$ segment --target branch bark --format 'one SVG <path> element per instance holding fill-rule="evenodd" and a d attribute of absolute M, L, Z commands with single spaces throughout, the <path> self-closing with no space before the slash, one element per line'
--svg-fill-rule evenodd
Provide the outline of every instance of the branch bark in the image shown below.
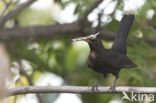
<path fill-rule="evenodd" d="M 8 96 L 12 96 L 21 94 L 36 93 L 67 93 L 84 94 L 96 93 L 101 94 L 99 93 L 106 94 L 110 94 L 115 93 L 113 94 L 117 94 L 121 93 L 120 94 L 124 91 L 124 92 L 129 93 L 134 92 L 132 93 L 148 94 L 156 94 L 156 87 L 116 87 L 116 92 L 108 92 L 108 91 L 110 87 L 98 87 L 98 90 L 93 92 L 91 89 L 85 86 L 25 86 L 27 87 L 22 87 L 9 89 L 10 93 Z"/>
<path fill-rule="evenodd" d="M 18 56 L 16 49 L 17 49 L 16 46 L 16 44 L 15 46 L 13 42 L 12 44 L 8 44 L 6 45 L 9 50 L 11 51 L 12 55 L 16 58 L 17 62 L 19 65 L 19 69 L 20 73 L 24 73 L 23 74 L 27 79 L 30 86 L 33 86 L 34 85 L 32 79 L 31 78 L 27 73 L 23 66 L 21 58 Z M 36 94 L 36 96 L 38 100 L 39 103 L 43 103 L 41 98 L 39 94 Z"/>
<path fill-rule="evenodd" d="M 22 11 L 30 5 L 35 1 L 37 0 L 27 0 L 27 1 L 19 5 L 5 15 L 6 16 L 1 16 L 0 21 L 0 28 L 2 28 L 6 21 L 10 19 L 11 19 L 16 16 Z"/>
<path fill-rule="evenodd" d="M 27 73 L 23 67 L 21 60 L 20 58 L 18 61 L 17 59 L 18 65 L 19 63 L 20 70 L 24 75 L 27 79 L 29 83 L 30 86 L 33 86 L 34 85 L 32 79 L 31 78 Z M 37 97 L 39 103 L 43 103 L 41 98 L 40 94 L 36 94 L 36 98 Z"/>
<path fill-rule="evenodd" d="M 76 36 L 81 36 L 76 34 L 79 33 L 80 29 L 80 27 L 77 22 L 73 22 L 75 23 L 68 24 L 56 25 L 48 26 L 44 26 L 28 27 L 23 27 L 10 29 L 6 29 L 0 30 L 0 39 L 1 41 L 5 41 L 9 40 L 11 41 L 15 41 L 19 39 L 26 40 L 32 39 L 33 40 L 50 39 L 51 39 L 55 36 L 61 36 L 65 34 L 69 36 L 75 37 Z M 71 34 L 73 35 L 70 35 Z"/>
<path fill-rule="evenodd" d="M 87 27 L 83 27 L 85 28 L 81 29 L 81 25 L 77 22 L 75 22 L 73 23 L 65 24 L 48 26 L 44 26 L 26 27 L 22 27 L 10 29 L 6 29 L 0 30 L 0 41 L 11 41 L 24 40 L 28 40 L 30 39 L 35 41 L 44 40 L 42 39 L 50 40 L 54 39 L 57 35 L 57 37 L 65 35 L 66 36 L 70 39 L 74 38 L 91 34 L 98 32 L 100 33 L 100 35 L 99 37 L 104 40 L 111 41 L 113 41 L 115 37 L 116 33 L 105 29 L 99 29 L 97 32 L 97 28 Z M 155 38 L 151 39 L 144 39 L 144 38 L 140 40 L 143 40 L 151 45 L 152 47 L 156 48 L 156 40 Z M 83 31 L 83 35 L 82 33 Z"/>
<path fill-rule="evenodd" d="M 88 15 L 100 4 L 103 0 L 94 0 L 94 1 L 90 6 L 90 8 L 85 11 L 83 16 L 79 18 L 84 21 L 85 21 Z"/>

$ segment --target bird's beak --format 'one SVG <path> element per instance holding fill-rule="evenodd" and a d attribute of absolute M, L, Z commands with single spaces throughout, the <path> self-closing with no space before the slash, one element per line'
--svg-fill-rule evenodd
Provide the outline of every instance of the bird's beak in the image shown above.
<path fill-rule="evenodd" d="M 85 37 L 83 37 L 72 39 L 72 41 L 83 41 L 83 40 L 87 42 L 88 43 L 92 43 L 92 40 L 96 38 L 100 33 L 98 31 L 96 34 L 92 34 Z"/>
<path fill-rule="evenodd" d="M 72 39 L 72 41 L 86 41 L 87 43 L 91 43 L 93 41 L 89 39 L 84 38 L 86 39 L 82 38 L 79 38 L 81 39 Z"/>
<path fill-rule="evenodd" d="M 87 42 L 87 43 L 91 43 L 92 41 L 89 39 L 87 39 L 83 40 Z"/>

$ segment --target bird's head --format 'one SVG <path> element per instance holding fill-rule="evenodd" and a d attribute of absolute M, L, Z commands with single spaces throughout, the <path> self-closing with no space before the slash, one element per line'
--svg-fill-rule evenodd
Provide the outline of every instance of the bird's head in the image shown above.
<path fill-rule="evenodd" d="M 90 37 L 83 40 L 86 41 L 89 45 L 91 50 L 99 50 L 104 49 L 102 42 L 102 40 L 96 36 L 100 35 L 98 34 L 100 33 L 97 33 L 93 35 L 90 35 Z"/>
<path fill-rule="evenodd" d="M 102 42 L 101 39 L 97 38 L 93 39 L 87 39 L 83 40 L 86 41 L 88 43 L 91 50 L 100 50 L 98 49 L 103 48 Z"/>
<path fill-rule="evenodd" d="M 100 38 L 98 38 L 98 35 L 101 33 L 97 32 L 99 33 L 94 34 L 84 37 L 72 40 L 75 41 L 82 41 L 82 40 L 87 42 L 89 45 L 91 50 L 97 50 L 103 48 L 104 48 L 102 44 L 102 42 Z"/>

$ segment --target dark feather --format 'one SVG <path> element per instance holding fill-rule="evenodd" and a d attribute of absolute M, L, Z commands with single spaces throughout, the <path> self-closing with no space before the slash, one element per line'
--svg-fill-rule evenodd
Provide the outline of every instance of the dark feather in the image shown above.
<path fill-rule="evenodd" d="M 127 46 L 127 41 L 126 43 L 129 32 L 134 20 L 134 15 L 124 15 L 124 16 L 121 21 L 119 29 L 117 33 L 112 47 L 111 50 L 125 55 L 127 54 L 127 48 L 126 50 Z"/>

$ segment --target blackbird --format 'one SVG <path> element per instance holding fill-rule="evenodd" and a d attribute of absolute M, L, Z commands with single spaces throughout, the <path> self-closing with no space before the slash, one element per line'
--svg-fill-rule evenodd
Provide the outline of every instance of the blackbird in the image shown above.
<path fill-rule="evenodd" d="M 130 14 L 129 15 L 125 14 L 122 19 L 120 25 L 119 29 L 115 38 L 113 45 L 111 49 L 105 49 L 100 38 L 98 38 L 99 34 L 98 36 L 85 39 L 85 40 L 89 45 L 90 49 L 90 53 L 88 59 L 88 67 L 93 69 L 95 71 L 99 73 L 102 73 L 104 77 L 107 76 L 108 73 L 112 73 L 116 78 L 113 84 L 110 89 L 115 92 L 116 82 L 119 76 L 119 73 L 122 68 L 132 68 L 138 66 L 132 62 L 128 57 L 126 54 L 127 54 L 127 48 L 126 50 L 127 43 L 126 43 L 128 35 L 129 32 L 131 27 L 134 20 L 134 15 Z M 93 92 L 96 88 L 96 91 L 99 83 L 100 83 L 102 79 L 101 79 L 92 86 L 92 88 Z"/>

